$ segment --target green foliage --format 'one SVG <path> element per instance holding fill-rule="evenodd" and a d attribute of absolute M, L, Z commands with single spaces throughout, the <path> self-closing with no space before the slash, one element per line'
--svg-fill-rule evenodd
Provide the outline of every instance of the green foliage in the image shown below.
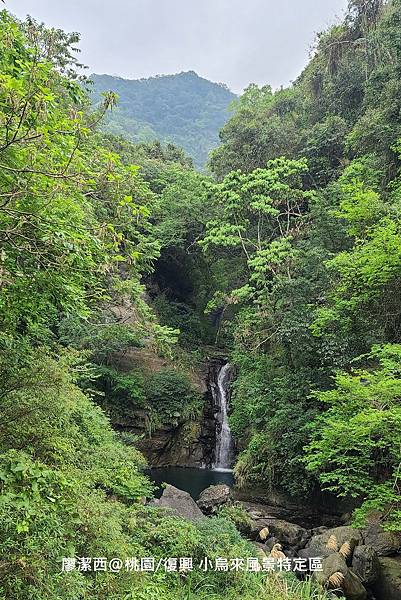
<path fill-rule="evenodd" d="M 401 409 L 399 402 L 401 394 L 401 345 L 396 345 L 375 346 L 369 358 L 378 362 L 377 368 L 355 370 L 350 373 L 340 372 L 335 376 L 335 387 L 331 390 L 316 393 L 317 399 L 328 407 L 323 415 L 315 419 L 313 426 L 312 441 L 307 448 L 306 462 L 308 470 L 317 474 L 324 487 L 340 495 L 362 498 L 366 504 L 358 511 L 359 519 L 369 509 L 376 508 L 386 513 L 386 518 L 390 527 L 399 530 L 401 526 L 400 515 L 399 475 L 401 460 L 401 439 L 400 435 Z"/>
<path fill-rule="evenodd" d="M 219 179 L 239 168 L 247 172 L 264 167 L 267 161 L 283 155 L 293 159 L 307 157 L 310 168 L 309 182 L 311 186 L 324 186 L 339 176 L 348 160 L 373 153 L 391 177 L 397 159 L 391 149 L 401 134 L 399 117 L 400 99 L 399 62 L 401 42 L 399 32 L 401 9 L 398 0 L 387 2 L 350 3 L 348 14 L 343 22 L 318 35 L 313 56 L 308 65 L 290 88 L 273 92 L 269 86 L 260 87 L 250 85 L 234 107 L 234 114 L 221 131 L 222 145 L 211 154 L 210 167 Z M 374 5 L 376 10 L 369 10 Z"/>
<path fill-rule="evenodd" d="M 11 594 L 17 598 L 48 598 L 50 594 L 59 594 L 63 597 L 79 598 L 85 593 L 99 593 L 103 583 L 95 590 L 94 583 L 78 573 L 71 574 L 70 583 L 60 571 L 61 556 L 85 555 L 91 551 L 101 556 L 116 552 L 125 555 L 128 550 L 128 537 L 123 532 L 126 519 L 124 504 L 130 504 L 151 493 L 152 487 L 142 473 L 143 459 L 133 447 L 122 446 L 102 411 L 77 388 L 75 381 L 83 369 L 74 354 L 66 353 L 59 359 L 54 359 L 44 352 L 36 350 L 35 355 L 24 356 L 25 366 L 16 370 L 14 380 L 10 372 L 10 353 L 3 353 L 1 368 L 3 386 L 1 398 L 2 409 L 1 436 L 2 451 L 0 477 L 1 496 L 0 511 L 2 525 L 0 533 L 0 546 L 3 573 L 2 584 L 6 598 Z M 128 581 L 112 584 L 121 593 Z"/>
<path fill-rule="evenodd" d="M 384 190 L 381 194 L 370 186 L 375 186 L 376 175 L 371 169 L 369 187 L 362 181 L 366 178 L 366 163 L 356 161 L 345 171 L 338 184 L 341 196 L 339 208 L 333 211 L 333 215 L 344 222 L 348 235 L 354 237 L 352 247 L 337 253 L 327 264 L 332 283 L 324 305 L 318 309 L 313 327 L 314 333 L 326 339 L 343 340 L 343 344 L 355 344 L 355 336 L 361 343 L 354 350 L 348 350 L 355 355 L 368 350 L 373 343 L 383 340 L 396 341 L 399 328 L 399 315 L 396 307 L 399 300 L 398 280 L 400 271 L 398 178 L 391 183 L 390 190 Z M 387 316 L 383 320 L 383 312 Z"/>
<path fill-rule="evenodd" d="M 154 140 L 171 143 L 183 148 L 194 160 L 197 167 L 202 168 L 205 164 L 209 151 L 218 144 L 218 132 L 229 116 L 228 107 L 235 96 L 226 86 L 208 81 L 200 77 L 192 70 L 174 75 L 158 76 L 143 80 L 127 80 L 107 75 L 91 75 L 93 99 L 98 102 L 103 91 L 112 90 L 117 93 L 120 99 L 118 107 L 109 116 L 106 120 L 105 130 L 116 135 L 121 135 L 135 142 L 150 142 Z"/>
<path fill-rule="evenodd" d="M 154 430 L 162 424 L 184 425 L 184 432 L 191 438 L 192 422 L 198 419 L 202 412 L 203 406 L 203 400 L 201 395 L 195 388 L 184 369 L 167 368 L 151 373 L 138 368 L 125 373 L 109 366 L 103 366 L 96 369 L 96 387 L 102 398 L 101 403 L 107 410 L 112 420 L 117 422 L 127 416 L 131 418 L 137 416 L 137 411 L 145 411 L 146 415 L 145 422 L 148 434 L 152 436 Z"/>
<path fill-rule="evenodd" d="M 59 73 L 53 65 L 66 41 L 54 32 L 59 44 L 53 44 L 53 54 L 43 31 L 32 23 L 32 45 L 26 43 L 22 32 L 6 12 L 2 10 L 0 26 L 3 32 L 0 50 L 0 113 L 1 197 L 0 234 L 2 243 L 1 266 L 2 290 L 0 302 L 0 317 L 3 327 L 20 334 L 44 338 L 56 324 L 60 314 L 74 314 L 86 319 L 94 305 L 107 297 L 108 278 L 124 264 L 133 275 L 147 270 L 158 255 L 158 243 L 145 235 L 150 229 L 149 217 L 153 196 L 138 174 L 138 168 L 122 165 L 120 158 L 101 147 L 92 133 L 100 114 L 86 111 L 87 100 L 78 84 Z M 102 111 L 111 103 L 107 98 Z"/>
<path fill-rule="evenodd" d="M 194 388 L 193 384 L 185 374 L 170 368 L 162 370 L 151 375 L 146 385 L 146 393 L 147 399 L 152 410 L 163 420 L 171 420 L 176 421 L 181 418 L 197 417 L 202 408 L 202 397 Z"/>
<path fill-rule="evenodd" d="M 238 530 L 242 533 L 248 533 L 252 525 L 252 519 L 244 508 L 239 504 L 226 504 L 221 507 L 218 511 L 218 516 L 232 522 Z"/>
<path fill-rule="evenodd" d="M 221 338 L 233 345 L 232 359 L 239 369 L 232 404 L 231 427 L 243 450 L 236 468 L 236 473 L 242 484 L 256 483 L 270 487 L 280 486 L 294 494 L 303 493 L 311 487 L 311 477 L 306 477 L 300 456 L 305 438 L 305 425 L 315 415 L 315 406 L 309 406 L 306 398 L 312 385 L 324 381 L 324 375 L 318 365 L 313 337 L 310 331 L 311 317 L 310 304 L 320 291 L 321 271 L 321 255 L 307 238 L 311 207 L 317 200 L 314 193 L 304 189 L 303 177 L 308 171 L 306 161 L 281 158 L 268 162 L 266 169 L 257 169 L 248 174 L 238 171 L 230 173 L 214 190 L 216 204 L 219 208 L 219 217 L 208 224 L 204 238 L 200 243 L 208 256 L 224 256 L 222 263 L 225 274 L 218 282 L 217 290 L 208 310 L 215 311 L 222 307 L 224 317 L 221 323 Z M 310 286 L 311 277 L 317 281 Z"/>
<path fill-rule="evenodd" d="M 228 282 L 228 289 L 222 289 L 223 279 L 215 296 L 215 304 L 209 308 L 217 308 L 220 301 L 222 305 L 253 304 L 254 309 L 247 312 L 246 318 L 260 321 L 259 316 L 265 313 L 273 289 L 279 282 L 291 279 L 297 253 L 292 244 L 293 238 L 299 236 L 302 230 L 308 207 L 308 201 L 313 198 L 313 194 L 303 190 L 301 176 L 308 169 L 305 160 L 295 161 L 280 158 L 268 163 L 266 169 L 258 169 L 248 174 L 237 171 L 230 173 L 221 184 L 217 184 L 214 189 L 215 201 L 219 209 L 218 219 L 208 222 L 205 236 L 199 243 L 209 254 L 215 247 L 224 252 L 233 266 L 233 280 Z M 251 342 L 255 346 L 263 344 L 263 336 L 256 342 L 258 336 L 253 333 Z M 239 271 L 232 259 L 242 261 L 243 271 Z M 259 328 L 261 336 L 265 333 L 253 322 L 253 328 Z M 240 335 L 248 335 L 243 326 Z"/>
<path fill-rule="evenodd" d="M 52 470 L 38 461 L 34 461 L 26 454 L 11 449 L 0 457 L 1 503 L 2 511 L 6 507 L 10 510 L 14 510 L 16 515 L 15 524 L 16 532 L 20 534 L 29 531 L 31 520 L 36 519 L 43 511 L 51 509 L 59 511 L 61 503 L 65 503 L 66 493 L 66 488 L 71 485 L 61 473 Z"/>
<path fill-rule="evenodd" d="M 234 106 L 234 113 L 221 132 L 222 145 L 211 154 L 209 165 L 220 182 L 212 189 L 218 213 L 210 220 L 202 243 L 210 263 L 215 286 L 208 305 L 211 314 L 220 314 L 218 343 L 228 345 L 238 370 L 232 403 L 231 426 L 241 451 L 234 470 L 241 485 L 255 484 L 283 488 L 293 494 L 311 492 L 319 481 L 338 494 L 361 496 L 366 500 L 357 515 L 360 524 L 370 508 L 388 514 L 388 527 L 399 528 L 399 496 L 397 452 L 398 375 L 386 373 L 380 368 L 368 372 L 384 380 L 370 382 L 366 389 L 351 370 L 355 357 L 370 354 L 377 345 L 395 349 L 401 338 L 399 240 L 400 213 L 399 146 L 400 131 L 399 84 L 401 3 L 394 1 L 351 2 L 344 21 L 317 36 L 315 52 L 305 70 L 290 88 L 274 92 L 268 87 L 250 86 Z M 305 473 L 304 449 L 307 443 L 322 444 L 319 459 L 309 450 L 309 473 Z M 343 399 L 341 411 L 324 403 L 341 394 Z M 381 408 L 380 393 L 389 400 L 389 406 Z M 361 405 L 352 403 L 352 393 L 359 397 Z"/>
<path fill-rule="evenodd" d="M 230 422 L 234 434 L 242 443 L 242 451 L 235 466 L 236 479 L 241 487 L 256 485 L 270 489 L 283 489 L 295 496 L 301 496 L 313 488 L 313 479 L 306 473 L 301 460 L 302 449 L 307 433 L 307 426 L 318 412 L 315 406 L 308 402 L 307 396 L 316 373 L 304 366 L 291 373 L 289 369 L 281 366 L 279 360 L 272 362 L 269 356 L 243 355 L 239 363 L 239 376 L 235 383 Z"/>
<path fill-rule="evenodd" d="M 98 372 L 102 378 L 107 393 L 108 392 L 115 396 L 119 403 L 121 403 L 125 400 L 136 407 L 143 407 L 145 404 L 145 383 L 144 374 L 140 371 L 132 371 L 128 373 L 123 373 L 111 367 L 101 367 Z"/>
<path fill-rule="evenodd" d="M 166 174 L 163 189 L 160 195 L 159 204 L 159 209 L 155 216 L 157 221 L 155 234 L 161 242 L 162 248 L 183 248 L 188 249 L 200 236 L 210 211 L 210 203 L 207 195 L 209 182 L 206 177 L 192 170 L 184 169 L 178 165 L 173 165 Z"/>
<path fill-rule="evenodd" d="M 194 171 L 188 158 L 171 140 L 201 161 L 216 140 L 231 93 L 190 73 L 138 82 L 110 79 L 120 89 L 121 103 L 105 126 L 120 134 L 125 127 L 138 144 L 96 131 L 101 119 L 118 98 L 107 92 L 94 110 L 79 80 L 74 46 L 80 37 L 28 21 L 20 24 L 5 11 L 0 12 L 0 492 L 0 597 L 22 600 L 83 599 L 254 600 L 296 600 L 326 597 L 309 582 L 298 583 L 292 578 L 228 572 L 157 573 L 60 573 L 61 556 L 191 556 L 198 562 L 206 557 L 251 557 L 256 551 L 236 530 L 249 527 L 248 517 L 235 505 L 222 508 L 218 517 L 190 524 L 142 502 L 153 494 L 134 435 L 116 435 L 100 405 L 120 416 L 146 411 L 150 429 L 165 422 L 180 426 L 188 441 L 196 436 L 203 400 L 188 374 L 191 361 L 203 359 L 214 337 L 237 367 L 229 420 L 240 451 L 235 470 L 239 484 L 279 488 L 304 498 L 319 485 L 338 495 L 360 499 L 354 522 L 360 526 L 372 510 L 381 512 L 387 528 L 400 531 L 401 397 L 400 228 L 400 44 L 401 2 L 351 2 L 344 22 L 319 35 L 312 60 L 292 87 L 277 92 L 251 85 L 235 104 L 233 117 L 222 129 L 220 147 L 211 154 L 210 165 L 219 182 Z M 175 360 L 174 368 L 120 370 L 118 360 L 144 353 Z M 94 94 L 97 101 L 106 78 L 96 77 Z M 164 142 L 152 141 L 155 130 Z"/>
<path fill-rule="evenodd" d="M 296 148 L 299 147 L 299 132 L 294 117 L 294 113 L 298 100 L 292 90 L 284 90 L 273 95 L 270 86 L 258 87 L 254 83 L 245 90 L 239 101 L 233 103 L 234 113 L 232 117 L 223 128 L 220 135 L 222 143 L 218 148 L 211 153 L 210 166 L 213 172 L 222 180 L 231 171 L 240 169 L 249 172 L 264 167 L 267 161 L 285 155 L 291 158 L 295 157 Z"/>
<path fill-rule="evenodd" d="M 197 347 L 203 342 L 212 341 L 213 330 L 209 321 L 203 313 L 204 303 L 204 299 L 198 295 L 199 306 L 192 306 L 188 303 L 169 298 L 166 292 L 158 294 L 152 302 L 152 306 L 161 321 L 170 327 L 180 330 L 179 342 L 181 347 L 187 348 L 190 350 Z"/>

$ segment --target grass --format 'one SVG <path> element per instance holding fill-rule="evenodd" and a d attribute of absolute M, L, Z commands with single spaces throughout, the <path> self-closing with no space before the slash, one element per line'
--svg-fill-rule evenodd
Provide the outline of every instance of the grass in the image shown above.
<path fill-rule="evenodd" d="M 274 574 L 267 576 L 260 577 L 251 574 L 248 583 L 250 585 L 242 584 L 239 589 L 216 592 L 214 586 L 206 580 L 202 583 L 197 585 L 196 589 L 191 588 L 185 586 L 180 590 L 174 589 L 174 600 L 255 600 L 256 597 L 259 600 L 333 600 L 333 596 L 318 586 L 309 579 L 305 581 L 298 581 L 294 576 L 290 575 Z M 164 598 L 168 598 L 164 593 Z M 337 600 L 342 600 L 337 596 Z"/>

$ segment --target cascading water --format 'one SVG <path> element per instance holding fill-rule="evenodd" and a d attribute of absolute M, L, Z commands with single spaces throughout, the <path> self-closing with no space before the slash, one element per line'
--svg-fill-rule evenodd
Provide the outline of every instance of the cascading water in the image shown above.
<path fill-rule="evenodd" d="M 232 466 L 234 446 L 228 420 L 228 406 L 230 385 L 234 369 L 233 365 L 226 363 L 219 370 L 217 378 L 217 385 L 215 391 L 215 400 L 219 410 L 216 415 L 217 424 L 216 433 L 216 441 L 214 469 L 228 469 Z"/>

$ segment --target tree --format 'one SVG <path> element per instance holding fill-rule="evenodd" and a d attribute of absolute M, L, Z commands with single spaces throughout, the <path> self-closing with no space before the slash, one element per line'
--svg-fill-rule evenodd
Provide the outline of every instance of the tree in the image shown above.
<path fill-rule="evenodd" d="M 373 509 L 380 510 L 385 516 L 386 526 L 399 532 L 401 526 L 401 492 L 399 479 L 401 464 L 401 409 L 400 405 L 401 387 L 400 373 L 401 363 L 401 345 L 374 346 L 368 357 L 360 357 L 359 362 L 369 360 L 377 364 L 369 369 L 355 369 L 351 373 L 339 372 L 335 377 L 335 386 L 332 390 L 315 393 L 316 398 L 328 408 L 321 416 L 316 418 L 311 429 L 312 442 L 307 446 L 305 460 L 309 471 L 317 474 L 324 488 L 342 496 L 358 498 L 363 500 L 362 508 L 356 511 L 358 522 L 362 522 L 366 513 Z"/>

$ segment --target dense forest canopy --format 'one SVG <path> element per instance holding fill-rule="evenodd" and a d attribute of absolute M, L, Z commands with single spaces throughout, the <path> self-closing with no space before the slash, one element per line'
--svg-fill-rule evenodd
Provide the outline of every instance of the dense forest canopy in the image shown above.
<path fill-rule="evenodd" d="M 400 337 L 399 245 L 400 33 L 401 2 L 351 1 L 345 21 L 318 36 L 313 58 L 293 86 L 275 93 L 268 87 L 250 86 L 241 98 L 234 115 L 221 132 L 222 145 L 213 152 L 209 164 L 221 183 L 214 188 L 221 209 L 218 220 L 209 222 L 202 245 L 207 253 L 215 253 L 233 277 L 215 292 L 215 300 L 231 312 L 226 324 L 239 370 L 232 421 L 237 435 L 245 445 L 236 467 L 240 479 L 267 480 L 295 492 L 316 486 L 316 476 L 322 486 L 342 495 L 365 499 L 364 507 L 387 508 L 390 525 L 399 530 L 399 445 L 400 405 L 395 383 L 399 367 Z M 227 261 L 237 268 L 227 268 Z"/>
<path fill-rule="evenodd" d="M 199 149 L 196 160 L 202 162 L 232 94 L 223 87 L 205 83 L 192 73 L 134 83 L 113 79 L 133 92 L 129 100 L 115 87 L 94 106 L 77 73 L 76 36 L 42 26 L 30 18 L 22 24 L 5 10 L 0 12 L 0 446 L 0 598 L 35 599 L 195 599 L 294 600 L 326 597 L 325 592 L 249 573 L 160 573 L 152 578 L 141 572 L 60 574 L 62 556 L 136 556 L 251 557 L 256 550 L 242 538 L 226 514 L 192 524 L 143 503 L 153 492 L 135 436 L 113 430 L 112 420 L 138 408 L 146 414 L 150 437 L 159 426 L 182 419 L 188 436 L 201 416 L 203 400 L 193 381 L 191 368 L 215 350 L 223 352 L 237 367 L 230 422 L 239 450 L 234 472 L 240 485 L 283 490 L 305 501 L 322 488 L 354 502 L 354 524 L 362 525 L 372 510 L 379 511 L 384 528 L 401 531 L 401 237 L 401 0 L 351 0 L 344 21 L 318 36 L 311 61 L 291 88 L 276 91 L 251 85 L 235 104 L 234 112 L 221 131 L 221 144 L 209 156 L 209 176 L 194 169 L 184 150 Z M 139 368 L 126 373 L 115 358 L 130 354 L 164 358 L 163 368 L 153 374 Z M 176 97 L 182 132 L 174 138 L 162 104 L 166 99 L 153 85 Z M 141 137 L 146 122 L 161 141 Z M 183 101 L 176 89 L 184 80 L 188 95 Z M 154 104 L 140 100 L 141 94 L 158 96 Z M 97 91 L 104 88 L 103 77 L 95 78 Z M 135 106 L 135 124 L 128 106 Z"/>
<path fill-rule="evenodd" d="M 95 102 L 100 102 L 103 93 L 111 90 L 119 96 L 118 106 L 105 117 L 104 130 L 116 135 L 121 135 L 135 142 L 147 142 L 155 140 L 172 143 L 183 148 L 198 168 L 204 168 L 209 152 L 218 145 L 218 133 L 229 117 L 229 105 L 236 97 L 225 85 L 213 83 L 199 76 L 193 70 L 173 75 L 158 76 L 146 79 L 131 80 L 105 75 L 94 74 L 90 76 L 92 82 L 91 91 Z"/>

